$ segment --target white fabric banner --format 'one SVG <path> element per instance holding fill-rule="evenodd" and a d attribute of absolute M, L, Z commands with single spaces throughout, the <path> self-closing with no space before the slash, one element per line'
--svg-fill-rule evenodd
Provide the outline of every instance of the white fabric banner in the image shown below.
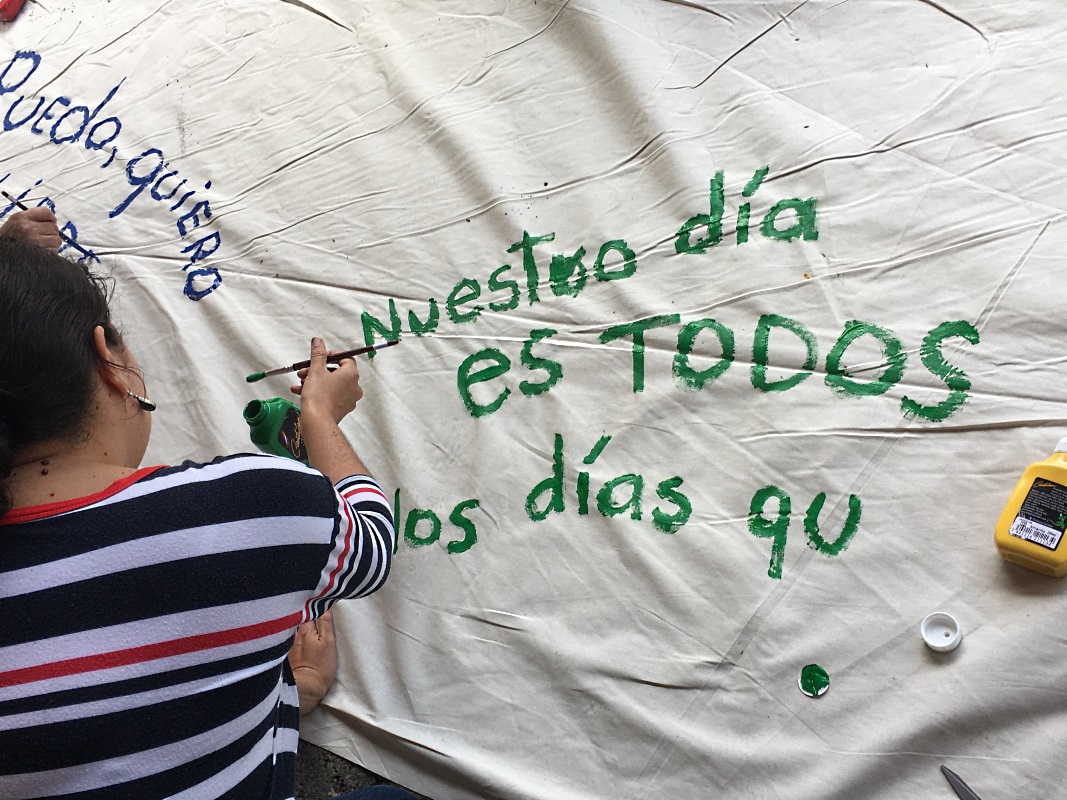
<path fill-rule="evenodd" d="M 117 281 L 116 312 L 159 406 L 147 463 L 168 463 L 251 449 L 241 409 L 253 397 L 289 396 L 286 376 L 249 385 L 246 374 L 305 359 L 312 334 L 338 349 L 396 338 L 401 344 L 360 361 L 366 395 L 345 430 L 396 502 L 400 544 L 388 587 L 339 609 L 339 681 L 301 734 L 431 798 L 542 800 L 606 798 L 889 798 L 951 796 L 938 767 L 949 764 L 984 798 L 1048 795 L 1064 783 L 1064 583 L 1000 561 L 991 531 L 1022 469 L 1047 455 L 1067 427 L 1061 393 L 1067 190 L 1067 20 L 1050 0 L 977 3 L 931 0 L 740 2 L 222 0 L 41 2 L 0 28 L 0 188 L 32 205 L 50 201 L 68 234 Z M 965 635 L 957 651 L 936 654 L 920 641 L 919 620 L 936 609 L 955 614 Z M 797 687 L 802 668 L 815 662 L 830 674 L 829 692 L 812 700 Z"/>

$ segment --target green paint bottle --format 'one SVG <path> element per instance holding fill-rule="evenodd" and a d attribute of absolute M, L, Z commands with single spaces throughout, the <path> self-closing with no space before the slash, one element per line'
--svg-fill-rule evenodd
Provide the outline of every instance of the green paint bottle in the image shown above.
<path fill-rule="evenodd" d="M 308 458 L 300 429 L 300 408 L 284 398 L 276 397 L 268 400 L 252 400 L 245 407 L 243 415 L 250 428 L 250 438 L 259 450 L 266 453 L 292 458 L 307 463 Z"/>

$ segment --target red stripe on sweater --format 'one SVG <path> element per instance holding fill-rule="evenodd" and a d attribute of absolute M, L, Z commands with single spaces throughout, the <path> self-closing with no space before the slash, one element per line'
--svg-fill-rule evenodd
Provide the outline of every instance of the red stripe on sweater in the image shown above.
<path fill-rule="evenodd" d="M 282 618 L 233 629 L 187 637 L 120 650 L 58 661 L 4 672 L 0 672 L 0 687 L 5 687 L 147 662 L 163 658 L 222 647 L 269 636 L 294 627 L 301 621 L 301 613 L 297 612 Z"/>
<path fill-rule="evenodd" d="M 384 505 L 390 505 L 383 492 L 369 486 L 355 486 L 341 492 L 342 496 L 351 501 L 354 498 L 362 494 L 369 494 L 380 500 Z"/>
<path fill-rule="evenodd" d="M 353 511 L 347 501 L 344 501 L 344 507 L 348 525 L 348 530 L 345 536 L 344 546 L 334 569 L 331 573 L 326 587 L 314 600 L 327 596 L 334 585 L 337 576 L 341 570 L 344 564 L 352 543 L 353 535 L 357 527 L 355 519 L 353 517 Z M 313 601 L 309 601 L 306 608 L 310 616 L 310 603 Z"/>

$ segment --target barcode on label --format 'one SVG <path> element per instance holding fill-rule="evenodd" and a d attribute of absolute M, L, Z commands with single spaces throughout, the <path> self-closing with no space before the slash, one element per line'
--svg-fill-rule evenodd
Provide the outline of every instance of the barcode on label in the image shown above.
<path fill-rule="evenodd" d="M 1017 517 L 1009 531 L 1011 535 L 1030 541 L 1053 550 L 1057 547 L 1063 535 L 1061 531 L 1021 517 Z"/>

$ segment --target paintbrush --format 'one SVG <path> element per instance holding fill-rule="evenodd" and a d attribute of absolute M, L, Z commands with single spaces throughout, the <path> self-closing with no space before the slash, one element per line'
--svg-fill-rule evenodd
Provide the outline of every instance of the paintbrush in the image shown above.
<path fill-rule="evenodd" d="M 99 259 L 92 253 L 88 251 L 72 239 L 66 235 L 60 229 L 59 235 L 68 245 L 79 251 L 82 255 L 99 261 Z M 26 211 L 30 209 L 19 200 L 10 195 L 7 191 L 0 190 L 2 195 L 21 210 Z"/>
<path fill-rule="evenodd" d="M 373 345 L 357 348 L 328 355 L 326 359 L 327 363 L 335 363 L 342 360 L 388 347 L 398 344 L 398 340 L 392 340 Z M 288 366 L 251 374 L 246 377 L 247 383 L 255 382 L 269 376 L 298 371 L 310 366 L 310 360 L 304 360 Z"/>

